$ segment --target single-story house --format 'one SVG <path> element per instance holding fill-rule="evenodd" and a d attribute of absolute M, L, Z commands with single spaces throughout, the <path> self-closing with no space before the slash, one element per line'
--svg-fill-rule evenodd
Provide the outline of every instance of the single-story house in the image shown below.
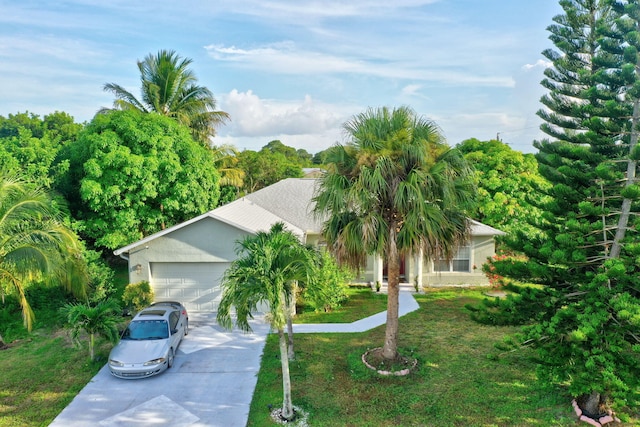
<path fill-rule="evenodd" d="M 322 245 L 322 222 L 313 215 L 312 199 L 318 180 L 307 178 L 289 178 L 245 196 L 230 203 L 118 249 L 113 253 L 128 260 L 130 284 L 149 280 L 158 300 L 181 300 L 190 311 L 215 311 L 222 295 L 220 281 L 225 271 L 236 257 L 236 241 L 260 231 L 267 231 L 275 222 L 282 222 L 306 244 Z M 505 233 L 473 220 L 471 226 L 471 240 L 468 246 L 461 248 L 452 262 L 423 259 L 418 255 L 407 257 L 402 264 L 402 273 L 405 281 L 421 285 L 488 284 L 480 266 L 495 253 L 494 236 Z M 384 281 L 385 270 L 383 261 L 372 257 L 359 279 L 366 282 Z"/>

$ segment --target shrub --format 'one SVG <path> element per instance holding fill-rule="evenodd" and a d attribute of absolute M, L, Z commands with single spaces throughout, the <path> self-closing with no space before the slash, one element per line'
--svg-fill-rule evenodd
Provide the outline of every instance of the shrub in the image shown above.
<path fill-rule="evenodd" d="M 504 277 L 496 273 L 496 268 L 493 262 L 499 261 L 503 261 L 509 258 L 508 256 L 504 255 L 495 255 L 492 257 L 487 259 L 487 262 L 483 265 L 482 269 L 489 281 L 490 286 L 496 288 L 500 287 L 504 285 Z"/>
<path fill-rule="evenodd" d="M 139 311 L 153 302 L 155 295 L 148 281 L 142 281 L 137 283 L 127 285 L 123 294 L 122 299 L 126 307 L 131 309 L 132 307 L 135 311 Z"/>
<path fill-rule="evenodd" d="M 339 307 L 342 301 L 347 298 L 346 290 L 349 281 L 353 278 L 353 274 L 349 270 L 339 267 L 336 262 L 326 250 L 321 250 L 317 252 L 319 264 L 319 270 L 317 274 L 317 280 L 307 285 L 301 293 L 305 303 L 315 311 L 323 311 L 327 312 Z"/>
<path fill-rule="evenodd" d="M 96 303 L 100 301 L 114 297 L 115 292 L 114 277 L 113 269 L 108 266 L 100 257 L 99 252 L 95 251 L 85 250 L 84 256 L 87 261 L 89 277 L 90 279 L 91 291 L 89 296 L 89 300 Z"/>

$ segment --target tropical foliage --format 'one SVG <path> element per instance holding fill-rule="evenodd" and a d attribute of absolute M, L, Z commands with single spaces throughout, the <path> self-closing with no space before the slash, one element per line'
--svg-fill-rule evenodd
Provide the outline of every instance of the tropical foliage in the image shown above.
<path fill-rule="evenodd" d="M 66 318 L 71 328 L 71 336 L 78 345 L 80 344 L 79 338 L 81 332 L 87 333 L 89 341 L 89 354 L 92 361 L 95 359 L 95 340 L 98 335 L 102 336 L 114 344 L 119 339 L 118 328 L 122 318 L 118 316 L 120 308 L 114 300 L 108 299 L 93 304 L 87 303 L 69 303 L 61 309 Z"/>
<path fill-rule="evenodd" d="M 194 139 L 209 146 L 209 138 L 215 136 L 215 129 L 229 119 L 228 113 L 216 110 L 216 101 L 211 91 L 205 87 L 197 85 L 197 79 L 193 71 L 188 68 L 193 61 L 188 58 L 182 58 L 175 51 L 161 50 L 156 55 L 150 54 L 137 63 L 141 76 L 141 98 L 139 99 L 120 85 L 113 83 L 105 84 L 104 90 L 115 95 L 114 108 L 121 110 L 136 110 L 146 113 L 154 112 L 169 117 L 190 128 Z"/>
<path fill-rule="evenodd" d="M 538 233 L 538 229 L 530 224 L 540 221 L 543 211 L 537 208 L 550 184 L 538 173 L 538 163 L 533 154 L 526 154 L 513 150 L 506 144 L 498 140 L 484 141 L 469 138 L 456 146 L 475 171 L 477 208 L 470 214 L 472 218 L 508 233 L 506 238 L 531 239 Z M 498 241 L 503 239 L 498 235 Z M 507 249 L 501 246 L 500 249 Z"/>
<path fill-rule="evenodd" d="M 399 269 L 400 257 L 412 253 L 423 253 L 425 257 L 449 259 L 455 254 L 458 246 L 468 238 L 468 224 L 467 213 L 473 198 L 472 171 L 459 153 L 447 146 L 435 123 L 418 116 L 408 107 L 392 109 L 384 108 L 367 110 L 343 125 L 350 139 L 345 145 L 336 145 L 327 156 L 328 172 L 321 178 L 319 192 L 315 198 L 317 214 L 328 214 L 323 233 L 329 248 L 341 262 L 356 268 L 363 268 L 367 255 L 380 255 L 388 265 L 388 306 L 383 356 L 387 359 L 397 358 Z"/>
<path fill-rule="evenodd" d="M 3 296 L 7 292 L 16 295 L 19 301 L 25 327 L 30 331 L 35 317 L 26 295 L 26 289 L 31 282 L 38 281 L 59 286 L 74 293 L 77 297 L 86 298 L 88 277 L 85 263 L 81 256 L 81 248 L 76 235 L 64 225 L 59 205 L 44 191 L 19 179 L 6 175 L 0 175 L 0 292 Z"/>
<path fill-rule="evenodd" d="M 19 174 L 22 178 L 43 188 L 56 188 L 56 180 L 66 172 L 67 164 L 58 162 L 57 157 L 61 149 L 69 143 L 75 140 L 83 125 L 74 123 L 73 118 L 64 112 L 55 112 L 41 118 L 34 114 L 26 113 L 10 114 L 5 118 L 0 115 L 0 170 L 14 174 Z"/>
<path fill-rule="evenodd" d="M 278 331 L 279 337 L 280 356 L 283 380 L 283 405 L 281 415 L 284 420 L 292 420 L 295 416 L 292 403 L 288 347 L 284 328 L 291 316 L 291 308 L 296 283 L 308 284 L 314 280 L 315 262 L 313 252 L 302 245 L 293 233 L 285 229 L 283 223 L 275 223 L 268 232 L 260 232 L 253 236 L 249 236 L 238 242 L 237 250 L 238 258 L 234 260 L 224 276 L 222 284 L 223 292 L 217 315 L 217 323 L 230 330 L 233 326 L 231 311 L 235 308 L 237 326 L 244 331 L 251 331 L 249 320 L 261 304 L 268 304 L 268 319 L 273 329 Z"/>
<path fill-rule="evenodd" d="M 347 288 L 354 275 L 348 268 L 339 266 L 335 260 L 327 250 L 320 248 L 316 252 L 318 267 L 316 274 L 316 280 L 306 285 L 302 290 L 301 294 L 304 304 L 310 307 L 315 311 L 329 312 L 339 307 L 341 303 L 347 299 Z M 297 304 L 301 304 L 298 300 Z"/>
<path fill-rule="evenodd" d="M 238 167 L 242 169 L 245 173 L 243 190 L 244 188 L 245 193 L 251 193 L 275 183 L 283 179 L 293 177 L 297 178 L 302 176 L 302 164 L 297 154 L 292 154 L 290 150 L 279 150 L 273 149 L 273 141 L 259 151 L 244 150 L 239 155 Z M 276 146 L 282 148 L 280 144 Z M 295 153 L 295 149 L 290 148 Z"/>
<path fill-rule="evenodd" d="M 125 288 L 122 298 L 125 307 L 135 310 L 137 312 L 141 310 L 152 303 L 153 303 L 155 296 L 153 289 L 148 281 L 143 281 L 136 283 L 128 284 Z"/>
<path fill-rule="evenodd" d="M 71 192 L 64 195 L 69 199 L 78 201 L 72 210 L 81 224 L 83 234 L 95 242 L 96 247 L 114 249 L 210 210 L 216 206 L 219 194 L 219 175 L 214 165 L 211 150 L 203 147 L 191 138 L 187 129 L 168 118 L 153 114 L 143 114 L 136 111 L 113 111 L 97 115 L 69 148 L 70 171 L 66 188 Z"/>

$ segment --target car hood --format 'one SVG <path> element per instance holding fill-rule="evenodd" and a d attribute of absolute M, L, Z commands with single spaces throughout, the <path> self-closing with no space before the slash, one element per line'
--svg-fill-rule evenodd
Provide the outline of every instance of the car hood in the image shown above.
<path fill-rule="evenodd" d="M 160 340 L 121 340 L 111 351 L 109 358 L 124 363 L 142 363 L 165 356 L 168 350 L 168 340 L 162 339 Z"/>

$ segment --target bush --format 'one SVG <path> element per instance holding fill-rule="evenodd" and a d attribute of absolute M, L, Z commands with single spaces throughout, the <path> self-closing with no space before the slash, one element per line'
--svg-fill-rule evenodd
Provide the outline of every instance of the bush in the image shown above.
<path fill-rule="evenodd" d="M 148 281 L 142 281 L 137 283 L 127 285 L 123 294 L 122 299 L 126 308 L 133 309 L 137 312 L 150 304 L 154 301 L 154 293 Z"/>
<path fill-rule="evenodd" d="M 89 300 L 94 303 L 114 297 L 115 292 L 114 277 L 113 269 L 108 266 L 97 251 L 85 250 L 84 256 L 87 261 L 89 275 L 90 279 L 91 291 L 89 296 Z"/>
<path fill-rule="evenodd" d="M 353 276 L 349 270 L 339 267 L 335 261 L 326 250 L 322 250 L 317 253 L 320 268 L 317 275 L 317 280 L 307 285 L 301 293 L 305 303 L 315 311 L 323 311 L 327 312 L 338 308 L 342 302 L 347 298 L 346 289 Z"/>

